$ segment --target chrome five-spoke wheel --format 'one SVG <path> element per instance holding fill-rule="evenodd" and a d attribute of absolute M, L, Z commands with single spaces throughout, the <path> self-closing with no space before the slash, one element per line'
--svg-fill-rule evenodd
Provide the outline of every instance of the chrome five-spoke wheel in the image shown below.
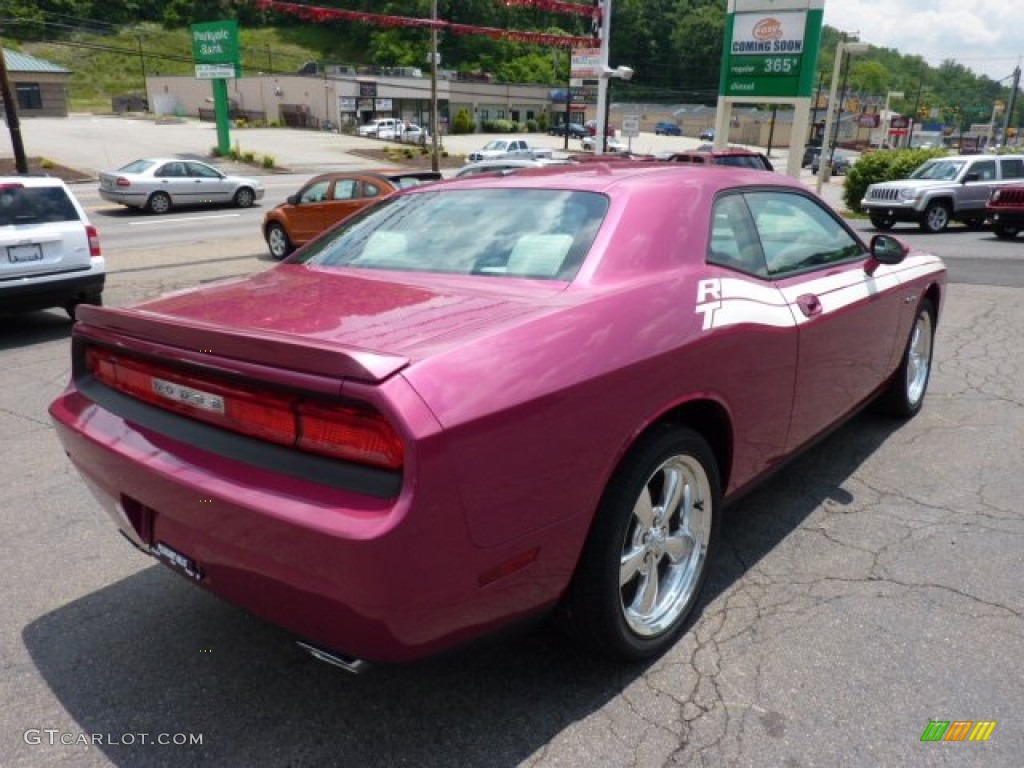
<path fill-rule="evenodd" d="M 883 409 L 893 416 L 904 418 L 912 417 L 921 409 L 927 389 L 933 360 L 933 346 L 936 313 L 932 300 L 925 298 L 919 304 L 900 367 L 890 382 L 880 401 Z"/>
<path fill-rule="evenodd" d="M 619 575 L 621 609 L 626 622 L 632 631 L 643 637 L 655 636 L 671 626 L 691 602 L 703 572 L 710 542 L 712 509 L 709 479 L 702 465 L 691 456 L 677 455 L 666 461 L 654 471 L 635 502 L 622 551 Z"/>
<path fill-rule="evenodd" d="M 721 492 L 717 459 L 704 437 L 688 427 L 666 424 L 654 427 L 638 441 L 613 474 L 604 493 L 577 567 L 557 615 L 560 625 L 585 644 L 606 655 L 625 661 L 652 657 L 667 650 L 684 630 L 704 584 L 716 537 Z"/>

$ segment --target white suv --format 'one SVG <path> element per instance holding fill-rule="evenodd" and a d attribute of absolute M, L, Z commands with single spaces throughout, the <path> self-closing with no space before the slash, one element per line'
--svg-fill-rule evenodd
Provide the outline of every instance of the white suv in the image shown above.
<path fill-rule="evenodd" d="M 97 231 L 90 223 L 84 210 L 61 180 L 55 177 L 0 177 L 0 314 L 28 311 L 53 307 L 63 307 L 73 320 L 79 303 L 101 304 L 105 277 L 105 261 L 101 253 Z"/>

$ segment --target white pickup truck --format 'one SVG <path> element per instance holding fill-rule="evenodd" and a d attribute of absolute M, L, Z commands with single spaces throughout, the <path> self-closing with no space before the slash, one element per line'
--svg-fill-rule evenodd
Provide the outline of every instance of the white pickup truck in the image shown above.
<path fill-rule="evenodd" d="M 552 158 L 552 149 L 540 147 L 531 145 L 529 141 L 524 139 L 496 139 L 489 142 L 481 149 L 468 154 L 467 162 L 477 162 L 483 160 L 510 158 Z"/>

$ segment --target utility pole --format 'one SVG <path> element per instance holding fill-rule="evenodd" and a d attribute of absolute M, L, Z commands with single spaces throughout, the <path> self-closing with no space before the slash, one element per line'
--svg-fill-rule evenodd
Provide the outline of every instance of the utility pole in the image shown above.
<path fill-rule="evenodd" d="M 10 82 L 6 65 L 4 49 L 0 45 L 0 92 L 5 106 L 6 118 L 11 138 L 17 173 L 22 174 L 28 174 L 28 165 L 21 134 L 20 125 L 17 113 L 17 106 Z"/>
<path fill-rule="evenodd" d="M 919 118 L 920 105 L 923 88 L 923 76 L 921 77 L 918 88 L 912 115 L 909 122 L 908 128 L 906 149 L 913 149 L 912 142 L 914 128 Z"/>
<path fill-rule="evenodd" d="M 811 115 L 810 135 L 808 137 L 806 144 L 811 145 L 815 145 L 816 131 L 816 125 L 817 113 L 819 109 L 818 105 L 820 101 L 821 94 L 825 73 L 823 70 L 819 75 L 819 79 Z M 817 146 L 821 146 L 824 142 L 820 141 Z"/>
<path fill-rule="evenodd" d="M 1001 134 L 1001 145 L 1006 146 L 1008 139 L 1008 130 L 1010 126 L 1011 116 L 1014 110 L 1021 77 L 1021 69 L 1018 65 L 1013 72 L 1013 82 L 1007 108 L 1005 112 Z"/>

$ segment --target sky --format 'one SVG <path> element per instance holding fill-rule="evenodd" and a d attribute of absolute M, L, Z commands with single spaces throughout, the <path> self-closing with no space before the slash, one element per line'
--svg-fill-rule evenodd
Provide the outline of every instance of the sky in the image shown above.
<path fill-rule="evenodd" d="M 937 66 L 947 59 L 951 59 L 978 74 L 999 81 L 1010 77 L 1024 54 L 1024 2 L 1020 0 L 825 0 L 824 23 L 872 45 L 894 49 L 902 54 L 922 56 L 931 66 Z"/>

